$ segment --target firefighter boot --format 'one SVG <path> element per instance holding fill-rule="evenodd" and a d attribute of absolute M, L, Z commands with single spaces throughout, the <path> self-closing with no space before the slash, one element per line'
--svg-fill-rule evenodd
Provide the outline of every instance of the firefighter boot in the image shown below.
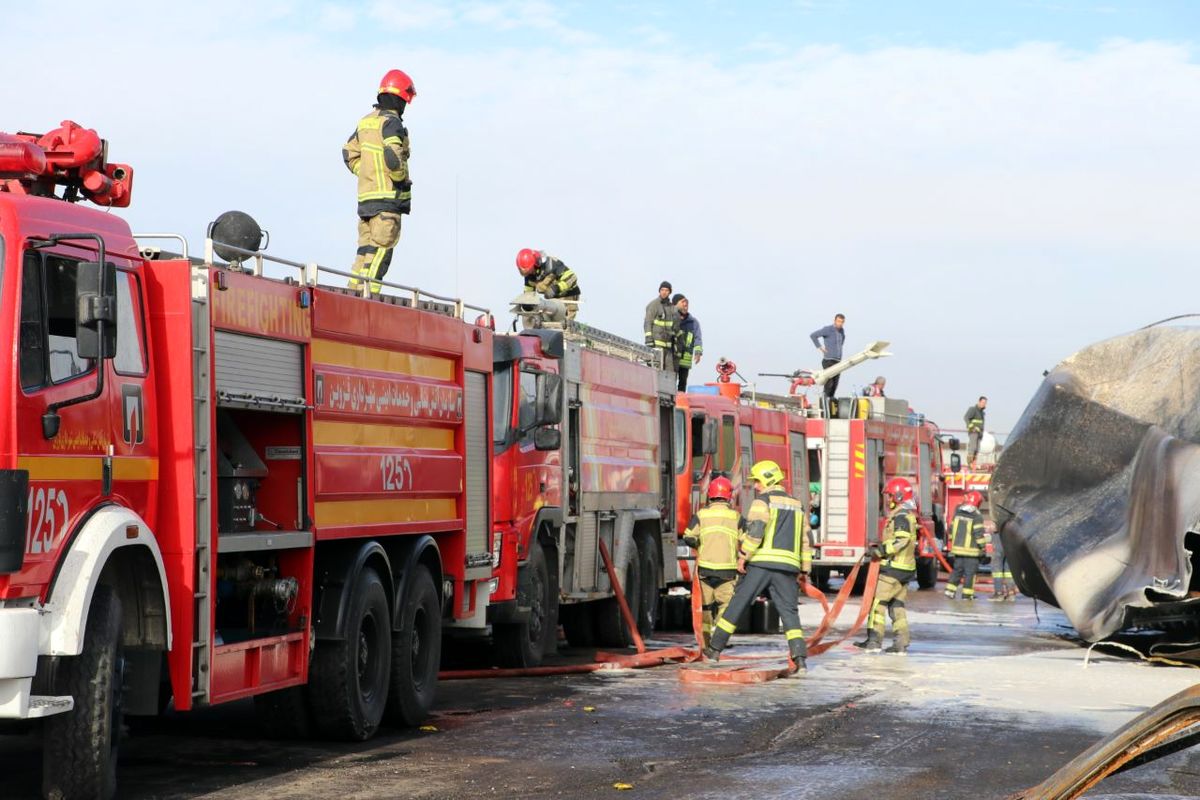
<path fill-rule="evenodd" d="M 801 638 L 789 640 L 789 676 L 797 676 L 805 674 L 807 671 L 806 661 L 807 653 L 807 646 L 805 640 Z"/>
<path fill-rule="evenodd" d="M 882 651 L 881 639 L 875 630 L 870 630 L 866 640 L 859 642 L 855 642 L 854 646 L 864 649 L 868 653 L 877 654 Z"/>
<path fill-rule="evenodd" d="M 907 655 L 908 647 L 908 643 L 897 640 L 889 647 L 885 651 L 886 653 L 896 655 Z"/>
<path fill-rule="evenodd" d="M 721 651 L 725 648 L 731 635 L 723 628 L 718 627 L 713 633 L 710 641 L 702 650 L 704 659 L 715 663 L 719 661 Z"/>

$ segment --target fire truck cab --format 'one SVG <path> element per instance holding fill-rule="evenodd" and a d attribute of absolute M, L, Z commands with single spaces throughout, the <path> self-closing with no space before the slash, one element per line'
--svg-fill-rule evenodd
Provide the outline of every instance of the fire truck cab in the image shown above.
<path fill-rule="evenodd" d="M 371 736 L 383 720 L 412 725 L 427 715 L 434 697 L 442 628 L 485 626 L 492 568 L 490 478 L 492 330 L 464 321 L 467 304 L 389 283 L 402 297 L 371 298 L 317 283 L 322 272 L 344 280 L 348 272 L 266 257 L 254 246 L 235 247 L 211 228 L 204 259 L 189 258 L 183 238 L 178 257 L 144 251 L 121 218 L 73 202 L 81 197 L 107 205 L 127 205 L 133 171 L 106 163 L 105 147 L 66 124 L 45 137 L 0 135 L 0 341 L 14 357 L 0 376 L 0 710 L 0 719 L 44 718 L 44 792 L 61 797 L 111 798 L 123 715 L 153 715 L 170 705 L 178 711 L 254 696 L 268 731 L 356 740 Z M 264 263 L 274 260 L 287 279 L 267 278 Z"/>

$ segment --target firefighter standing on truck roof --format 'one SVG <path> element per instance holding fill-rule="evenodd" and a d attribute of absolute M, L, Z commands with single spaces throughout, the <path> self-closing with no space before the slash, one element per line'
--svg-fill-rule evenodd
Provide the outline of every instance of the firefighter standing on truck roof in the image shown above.
<path fill-rule="evenodd" d="M 684 543 L 697 550 L 696 561 L 702 600 L 702 636 L 705 647 L 710 643 L 714 618 L 724 613 L 733 595 L 738 573 L 739 542 L 744 526 L 743 518 L 731 505 L 732 485 L 727 477 L 715 477 L 710 481 L 707 492 L 708 504 L 695 514 L 683 536 Z"/>
<path fill-rule="evenodd" d="M 905 655 L 911 641 L 906 611 L 907 588 L 916 571 L 916 549 L 919 525 L 915 512 L 916 506 L 912 485 L 904 478 L 893 478 L 884 489 L 893 512 L 885 527 L 882 542 L 869 548 L 872 557 L 883 560 L 870 613 L 868 637 L 865 641 L 855 643 L 870 653 L 881 653 L 885 629 L 885 609 L 891 620 L 894 640 L 887 653 Z"/>
<path fill-rule="evenodd" d="M 963 600 L 975 600 L 975 581 L 979 566 L 980 560 L 984 553 L 984 522 L 980 507 L 982 503 L 982 493 L 973 490 L 965 493 L 963 501 L 956 509 L 951 525 L 951 553 L 954 558 L 953 570 L 948 580 L 944 595 L 956 600 L 958 591 L 961 587 Z"/>
<path fill-rule="evenodd" d="M 390 70 L 381 81 L 374 110 L 362 118 L 343 148 L 342 155 L 347 168 L 358 177 L 358 247 L 349 287 L 353 290 L 361 290 L 361 281 L 370 281 L 371 294 L 378 294 L 382 288 L 378 282 L 387 274 L 401 230 L 401 215 L 410 213 L 411 193 L 408 165 L 410 151 L 409 134 L 402 121 L 403 111 L 416 95 L 411 77 L 399 70 Z"/>
<path fill-rule="evenodd" d="M 689 300 L 682 294 L 675 294 L 672 301 L 676 308 L 679 316 L 678 350 L 679 354 L 678 365 L 678 381 L 677 388 L 679 392 L 685 392 L 687 388 L 687 379 L 691 367 L 699 364 L 702 354 L 702 347 L 701 328 L 697 318 L 689 312 Z"/>
<path fill-rule="evenodd" d="M 764 590 L 768 591 L 784 625 L 789 650 L 791 674 L 806 671 L 807 649 L 798 613 L 798 581 L 806 578 L 811 569 L 812 556 L 806 529 L 807 510 L 800 501 L 788 495 L 781 486 L 785 474 L 775 461 L 763 460 L 751 467 L 750 478 L 754 481 L 757 494 L 749 510 L 737 569 L 744 573 L 727 608 L 718 617 L 710 645 L 704 649 L 704 657 L 716 661 L 751 604 Z"/>
<path fill-rule="evenodd" d="M 985 411 L 987 404 L 986 396 L 981 396 L 975 405 L 970 406 L 964 415 L 964 421 L 967 427 L 968 437 L 968 463 L 973 465 L 978 453 L 980 440 L 984 432 L 985 418 Z"/>
<path fill-rule="evenodd" d="M 672 284 L 665 280 L 660 284 L 658 296 L 647 305 L 644 323 L 645 344 L 658 350 L 661 355 L 662 369 L 675 372 L 676 367 L 675 352 L 678 344 L 679 316 L 677 309 L 671 302 Z"/>
<path fill-rule="evenodd" d="M 525 247 L 517 253 L 516 262 L 517 268 L 523 277 L 526 291 L 536 292 L 548 299 L 556 299 L 564 301 L 567 319 L 574 319 L 577 313 L 581 292 L 576 274 L 561 260 L 541 251 Z"/>

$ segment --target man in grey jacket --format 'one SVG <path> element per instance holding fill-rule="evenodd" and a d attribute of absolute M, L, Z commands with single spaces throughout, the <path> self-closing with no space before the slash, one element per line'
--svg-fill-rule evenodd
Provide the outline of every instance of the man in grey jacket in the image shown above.
<path fill-rule="evenodd" d="M 810 337 L 815 347 L 823 353 L 822 368 L 827 368 L 840 362 L 843 357 L 843 347 L 845 336 L 844 326 L 845 318 L 844 314 L 837 313 L 832 324 L 821 328 L 813 332 Z M 835 396 L 840 376 L 836 376 L 826 382 L 824 389 L 824 396 L 832 401 Z"/>
<path fill-rule="evenodd" d="M 676 368 L 675 352 L 678 338 L 680 317 L 677 309 L 671 301 L 672 284 L 665 280 L 660 284 L 658 296 L 647 305 L 644 323 L 645 345 L 660 350 L 663 369 L 674 372 Z"/>

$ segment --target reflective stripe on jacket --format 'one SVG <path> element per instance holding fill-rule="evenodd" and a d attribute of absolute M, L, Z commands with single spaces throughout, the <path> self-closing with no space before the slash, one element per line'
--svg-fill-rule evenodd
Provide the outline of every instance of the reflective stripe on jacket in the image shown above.
<path fill-rule="evenodd" d="M 699 510 L 684 534 L 684 542 L 697 549 L 697 565 L 700 569 L 717 571 L 737 569 L 738 543 L 742 527 L 741 515 L 728 504 L 720 501 L 716 501 Z"/>
<path fill-rule="evenodd" d="M 980 557 L 983 552 L 983 535 L 984 531 L 982 515 L 976 510 L 968 512 L 960 507 L 956 512 L 952 522 L 951 533 L 951 553 L 957 556 Z"/>
<path fill-rule="evenodd" d="M 360 120 L 355 131 L 343 146 L 343 158 L 347 166 L 358 178 L 358 215 L 363 218 L 369 218 L 383 212 L 408 214 L 411 206 L 411 184 L 408 167 L 410 148 L 408 133 L 399 115 L 392 111 L 377 108 Z"/>
<path fill-rule="evenodd" d="M 984 429 L 985 419 L 985 412 L 977 404 L 971 406 L 965 414 L 964 419 L 967 427 L 968 433 L 982 433 Z"/>
<path fill-rule="evenodd" d="M 576 274 L 559 259 L 544 254 L 544 265 L 535 272 L 525 278 L 525 286 L 527 290 L 535 291 L 546 294 L 549 287 L 554 286 L 554 298 L 575 298 L 580 296 L 580 291 Z"/>
<path fill-rule="evenodd" d="M 742 548 L 748 563 L 791 572 L 810 571 L 812 556 L 806 533 L 807 515 L 802 503 L 788 495 L 779 487 L 775 487 L 755 498 L 747 514 L 747 531 Z"/>
<path fill-rule="evenodd" d="M 918 524 L 915 514 L 908 511 L 900 510 L 893 514 L 886 524 L 880 548 L 885 557 L 881 566 L 884 570 L 897 571 L 903 573 L 913 573 L 916 569 L 916 550 L 918 531 Z"/>
<path fill-rule="evenodd" d="M 645 343 L 649 346 L 664 348 L 674 351 L 678 332 L 679 314 L 674 305 L 657 297 L 647 305 L 644 325 Z"/>
<path fill-rule="evenodd" d="M 702 344 L 700 324 L 694 315 L 689 313 L 685 316 L 681 314 L 680 318 L 678 339 L 680 356 L 679 361 L 679 367 L 687 369 L 692 367 L 695 357 L 702 355 Z"/>

